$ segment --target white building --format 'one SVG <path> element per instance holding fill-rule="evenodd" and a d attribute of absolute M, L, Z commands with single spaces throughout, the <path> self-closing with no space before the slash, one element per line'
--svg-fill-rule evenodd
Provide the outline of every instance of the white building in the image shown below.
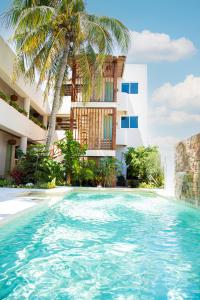
<path fill-rule="evenodd" d="M 69 129 L 73 130 L 74 138 L 82 144 L 87 144 L 88 148 L 87 152 L 87 156 L 97 160 L 101 157 L 110 156 L 115 156 L 122 161 L 122 153 L 129 147 L 133 147 L 147 144 L 147 72 L 146 65 L 125 64 L 125 57 L 111 57 L 109 56 L 104 66 L 104 84 L 102 96 L 96 99 L 95 95 L 86 103 L 82 102 L 80 78 L 77 77 L 75 84 L 68 84 L 65 88 L 65 95 L 62 106 L 59 111 L 57 117 L 57 128 L 55 140 L 62 138 L 65 130 Z M 16 155 L 16 150 L 19 146 L 25 153 L 28 144 L 33 143 L 44 143 L 46 138 L 48 119 L 51 110 L 51 106 L 49 102 L 44 102 L 43 92 L 34 85 L 30 85 L 20 78 L 14 83 L 12 81 L 13 67 L 15 58 L 15 54 L 4 41 L 1 37 L 0 40 L 0 178 L 8 175 L 15 165 Z M 72 86 L 76 87 L 72 94 Z"/>
<path fill-rule="evenodd" d="M 147 66 L 140 64 L 125 64 L 125 68 L 124 70 L 123 77 L 118 79 L 117 107 L 117 118 L 116 153 L 116 157 L 123 162 L 124 170 L 124 174 L 126 169 L 123 160 L 123 154 L 127 149 L 129 147 L 137 147 L 143 145 L 145 146 L 148 145 L 147 117 Z"/>

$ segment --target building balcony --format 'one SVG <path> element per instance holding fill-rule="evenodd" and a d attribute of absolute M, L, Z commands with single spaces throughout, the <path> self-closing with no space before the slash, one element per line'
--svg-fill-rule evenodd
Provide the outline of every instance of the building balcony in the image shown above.
<path fill-rule="evenodd" d="M 22 113 L 17 110 L 6 102 L 4 100 L 0 99 L 0 125 L 1 129 L 11 133 L 17 136 L 25 136 L 29 139 L 33 141 L 39 141 L 41 142 L 45 140 L 46 136 L 46 131 L 32 121 Z"/>

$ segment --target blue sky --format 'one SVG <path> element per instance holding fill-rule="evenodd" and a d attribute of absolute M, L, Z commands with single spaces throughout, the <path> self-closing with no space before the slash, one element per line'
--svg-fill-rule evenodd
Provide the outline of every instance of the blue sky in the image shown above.
<path fill-rule="evenodd" d="M 200 31 L 200 20 L 199 16 L 200 6 L 200 0 L 129 0 L 86 0 L 88 11 L 92 13 L 114 17 L 120 19 L 132 32 L 133 46 L 130 51 L 129 60 L 136 63 L 148 63 L 149 105 L 150 125 L 152 136 L 152 141 L 159 143 L 159 144 L 172 143 L 179 139 L 185 138 L 199 131 L 200 125 Z M 7 0 L 0 0 L 0 13 L 8 8 L 11 1 Z M 2 29 L 0 29 L 0 34 L 7 38 L 8 34 Z"/>

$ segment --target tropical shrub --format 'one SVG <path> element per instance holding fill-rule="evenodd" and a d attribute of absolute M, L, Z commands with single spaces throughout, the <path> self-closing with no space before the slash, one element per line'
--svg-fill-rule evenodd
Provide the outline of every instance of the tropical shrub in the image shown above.
<path fill-rule="evenodd" d="M 10 175 L 16 185 L 20 185 L 23 181 L 23 174 L 20 170 L 16 169 L 14 169 L 11 173 Z"/>
<path fill-rule="evenodd" d="M 95 185 L 95 178 L 96 170 L 97 166 L 95 161 L 93 160 L 81 159 L 74 169 L 73 174 L 73 183 L 77 184 L 81 186 L 91 186 Z"/>
<path fill-rule="evenodd" d="M 6 187 L 14 185 L 13 184 L 13 180 L 12 179 L 0 178 L 0 187 Z"/>
<path fill-rule="evenodd" d="M 18 160 L 17 166 L 14 174 L 10 173 L 14 180 L 16 178 L 15 173 L 17 172 L 21 174 L 21 182 L 15 182 L 20 184 L 32 183 L 34 184 L 51 182 L 55 177 L 57 181 L 62 181 L 64 177 L 64 171 L 61 163 L 57 162 L 51 158 L 49 154 L 45 149 L 44 145 L 39 144 L 37 145 L 32 145 L 27 149 L 27 153 Z"/>
<path fill-rule="evenodd" d="M 143 147 L 131 148 L 133 147 L 128 148 L 128 151 L 124 154 L 127 167 L 127 179 L 132 180 L 138 181 L 138 185 L 143 182 L 144 183 L 153 185 L 156 187 L 161 187 L 164 183 L 164 175 L 163 168 L 162 168 L 160 155 L 157 147 L 153 146 L 146 147 L 146 148 L 142 146 Z"/>
<path fill-rule="evenodd" d="M 86 153 L 86 146 L 81 146 L 80 143 L 74 140 L 72 131 L 66 131 L 66 138 L 57 142 L 57 146 L 61 149 L 64 159 L 63 164 L 64 170 L 66 177 L 66 181 L 68 185 L 71 185 L 72 181 L 76 179 L 77 179 L 78 173 L 81 177 L 82 176 L 81 172 L 83 165 L 81 167 L 81 159 Z"/>
<path fill-rule="evenodd" d="M 47 182 L 43 183 L 39 183 L 37 186 L 37 188 L 46 189 L 51 189 L 56 187 L 56 179 L 55 177 L 52 181 L 45 183 Z"/>
<path fill-rule="evenodd" d="M 116 176 L 120 175 L 121 173 L 122 166 L 121 164 L 116 158 L 112 157 L 106 157 L 101 159 L 100 160 L 99 165 L 97 171 L 97 178 L 100 183 L 105 187 L 106 186 L 115 186 L 116 180 Z"/>
<path fill-rule="evenodd" d="M 126 180 L 124 176 L 125 175 L 120 174 L 122 175 L 117 176 L 117 186 L 122 186 L 120 187 L 125 186 L 126 186 Z"/>

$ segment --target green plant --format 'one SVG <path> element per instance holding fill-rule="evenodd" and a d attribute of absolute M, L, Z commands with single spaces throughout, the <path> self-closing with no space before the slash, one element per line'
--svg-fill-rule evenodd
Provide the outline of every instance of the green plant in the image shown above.
<path fill-rule="evenodd" d="M 95 174 L 96 168 L 97 168 L 96 163 L 94 160 L 80 159 L 80 160 L 76 166 L 76 163 L 74 168 L 73 175 L 73 180 L 81 186 L 84 185 L 94 185 L 95 178 Z"/>
<path fill-rule="evenodd" d="M 140 182 L 144 182 L 147 184 L 153 184 L 154 186 L 161 187 L 164 183 L 164 174 L 163 169 L 161 165 L 161 161 L 159 152 L 157 147 L 154 146 L 150 147 L 146 147 L 128 148 L 128 151 L 124 154 L 126 163 L 127 165 L 127 179 L 134 180 L 138 180 L 138 186 Z"/>
<path fill-rule="evenodd" d="M 115 186 L 116 180 L 116 176 L 120 175 L 122 166 L 120 162 L 116 158 L 112 157 L 107 157 L 100 159 L 99 164 L 97 171 L 97 176 L 98 180 L 104 187 L 107 186 Z"/>
<path fill-rule="evenodd" d="M 81 146 L 79 142 L 78 142 L 73 139 L 73 133 L 70 131 L 66 131 L 66 138 L 57 142 L 57 146 L 61 149 L 64 160 L 63 164 L 65 172 L 66 177 L 66 181 L 68 185 L 71 185 L 74 176 L 76 177 L 81 167 L 80 164 L 81 160 L 79 159 L 85 155 L 86 151 L 86 146 Z"/>
<path fill-rule="evenodd" d="M 126 180 L 124 176 L 125 175 L 119 174 L 121 175 L 117 176 L 117 186 L 126 186 Z"/>
<path fill-rule="evenodd" d="M 9 104 L 19 112 L 25 115 L 26 116 L 27 116 L 27 112 L 22 108 L 15 102 L 14 101 L 10 101 Z"/>
<path fill-rule="evenodd" d="M 29 119 L 39 126 L 44 129 L 47 129 L 46 126 L 44 126 L 42 122 L 38 119 L 32 115 L 30 113 Z"/>
<path fill-rule="evenodd" d="M 37 183 L 39 184 L 35 186 L 38 188 L 45 189 L 51 189 L 56 187 L 56 179 L 55 177 L 52 181 L 45 183 Z"/>
<path fill-rule="evenodd" d="M 11 187 L 13 184 L 13 180 L 11 179 L 0 178 L 0 187 Z"/>
<path fill-rule="evenodd" d="M 145 182 L 143 182 L 139 184 L 139 188 L 156 188 L 156 185 L 152 183 L 149 183 L 149 184 Z"/>
<path fill-rule="evenodd" d="M 51 182 L 55 177 L 57 181 L 62 181 L 64 177 L 64 172 L 62 164 L 52 159 L 49 154 L 45 149 L 44 145 L 37 144 L 39 145 L 32 145 L 27 149 L 27 153 L 19 159 L 17 165 L 17 169 L 22 175 L 22 184 L 30 183 L 37 184 L 38 182 L 43 183 Z"/>
<path fill-rule="evenodd" d="M 4 100 L 5 102 L 9 102 L 10 100 L 9 96 L 8 96 L 1 91 L 0 92 L 0 98 Z"/>

